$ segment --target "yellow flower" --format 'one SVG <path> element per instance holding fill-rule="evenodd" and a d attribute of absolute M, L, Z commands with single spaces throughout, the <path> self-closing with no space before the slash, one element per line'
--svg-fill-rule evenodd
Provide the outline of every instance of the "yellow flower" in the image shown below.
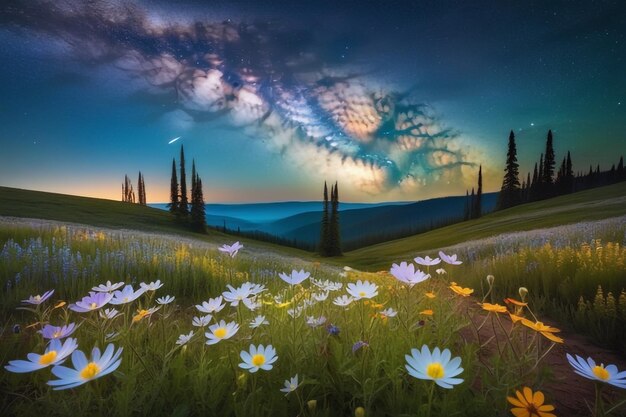
<path fill-rule="evenodd" d="M 362 407 L 357 407 L 355 410 L 355 414 L 354 412 L 355 417 L 364 417 L 365 415 L 365 409 Z"/>
<path fill-rule="evenodd" d="M 474 290 L 469 288 L 464 288 L 457 285 L 451 285 L 449 288 L 454 292 L 459 295 L 464 297 L 468 297 L 470 295 L 474 292 Z"/>
<path fill-rule="evenodd" d="M 432 309 L 428 309 L 421 311 L 419 314 L 425 315 L 432 316 L 434 313 Z"/>
<path fill-rule="evenodd" d="M 523 319 L 523 317 L 516 315 L 512 313 L 509 313 L 509 315 L 513 323 L 517 323 L 519 321 Z"/>
<path fill-rule="evenodd" d="M 63 305 L 66 305 L 66 302 L 64 301 L 60 301 L 54 306 L 54 310 L 55 309 L 65 306 Z"/>
<path fill-rule="evenodd" d="M 548 339 L 556 343 L 563 343 L 564 341 L 563 339 L 553 334 L 561 331 L 559 329 L 544 325 L 542 322 L 533 322 L 527 319 L 523 318 L 521 320 L 522 324 L 531 329 L 541 334 Z"/>
<path fill-rule="evenodd" d="M 511 298 L 507 298 L 503 301 L 508 304 L 513 304 L 517 306 L 527 306 L 528 304 L 529 303 L 522 302 Z"/>
<path fill-rule="evenodd" d="M 437 297 L 436 296 L 434 292 L 432 291 L 429 292 L 426 292 L 425 295 L 427 298 L 433 299 Z"/>
<path fill-rule="evenodd" d="M 137 322 L 141 320 L 149 314 L 148 310 L 145 310 L 141 309 L 143 310 L 138 310 L 138 313 L 133 317 L 132 321 L 133 323 Z"/>
<path fill-rule="evenodd" d="M 528 387 L 523 387 L 523 393 L 516 390 L 516 397 L 507 397 L 507 400 L 514 406 L 511 410 L 511 413 L 516 417 L 556 417 L 556 415 L 550 412 L 555 410 L 555 407 L 551 405 L 545 405 L 545 395 L 540 391 L 533 393 L 532 389 Z"/>
<path fill-rule="evenodd" d="M 506 307 L 502 305 L 498 304 L 483 303 L 482 306 L 483 310 L 490 312 L 499 313 L 505 313 L 508 311 Z"/>

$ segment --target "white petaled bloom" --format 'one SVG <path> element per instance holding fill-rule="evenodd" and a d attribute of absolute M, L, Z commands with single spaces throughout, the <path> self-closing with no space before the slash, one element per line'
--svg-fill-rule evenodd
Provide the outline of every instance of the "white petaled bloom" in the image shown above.
<path fill-rule="evenodd" d="M 318 317 L 320 318 L 316 318 L 313 316 L 309 316 L 307 320 L 307 325 L 313 328 L 319 327 L 325 323 L 327 319 L 323 316 Z"/>
<path fill-rule="evenodd" d="M 284 380 L 284 388 L 281 388 L 280 391 L 285 393 L 285 396 L 294 391 L 298 388 L 299 384 L 298 378 L 298 374 L 296 374 L 296 375 L 288 380 Z"/>
<path fill-rule="evenodd" d="M 118 314 L 120 312 L 116 309 L 112 308 L 110 309 L 100 310 L 99 314 L 101 318 L 106 319 L 111 319 L 115 318 Z"/>
<path fill-rule="evenodd" d="M 64 343 L 57 339 L 52 339 L 50 343 L 43 354 L 29 353 L 27 356 L 28 360 L 16 360 L 10 361 L 4 368 L 8 371 L 16 373 L 23 373 L 30 372 L 45 368 L 52 365 L 56 365 L 61 363 L 78 347 L 77 340 L 73 338 L 67 338 Z"/>
<path fill-rule="evenodd" d="M 313 299 L 314 299 L 319 302 L 325 301 L 328 297 L 330 292 L 326 291 L 322 293 L 313 293 L 312 295 Z"/>
<path fill-rule="evenodd" d="M 355 283 L 349 283 L 347 286 L 346 291 L 356 300 L 367 298 L 368 299 L 372 298 L 378 294 L 378 286 L 375 284 L 368 281 L 363 282 L 359 280 Z"/>
<path fill-rule="evenodd" d="M 127 285 L 121 290 L 117 290 L 113 293 L 113 297 L 110 301 L 111 304 L 116 305 L 120 305 L 132 302 L 145 293 L 145 289 L 141 288 L 135 291 L 131 285 Z"/>
<path fill-rule="evenodd" d="M 230 303 L 230 305 L 235 307 L 238 306 L 239 302 L 246 298 L 251 297 L 251 291 L 250 293 L 251 285 L 248 283 L 244 283 L 241 287 L 235 288 L 229 284 L 227 286 L 230 291 L 224 291 L 222 295 L 225 301 Z"/>
<path fill-rule="evenodd" d="M 45 325 L 43 329 L 38 331 L 44 339 L 62 339 L 67 337 L 71 335 L 75 331 L 76 327 L 75 323 L 69 323 L 71 324 L 60 326 L 55 326 L 48 324 Z"/>
<path fill-rule="evenodd" d="M 210 323 L 212 319 L 212 315 L 204 315 L 206 316 L 194 317 L 192 320 L 192 325 L 196 327 L 206 327 Z"/>
<path fill-rule="evenodd" d="M 181 334 L 176 342 L 176 344 L 181 346 L 187 344 L 191 339 L 194 335 L 194 333 L 195 332 L 191 331 L 187 334 Z"/>
<path fill-rule="evenodd" d="M 219 296 L 216 298 L 211 298 L 207 301 L 205 301 L 200 305 L 196 305 L 197 310 L 201 312 L 210 314 L 212 313 L 216 313 L 220 311 L 224 308 L 226 304 L 221 302 L 223 302 L 223 296 Z"/>
<path fill-rule="evenodd" d="M 451 255 L 447 255 L 443 252 L 439 250 L 439 255 L 442 260 L 447 263 L 451 265 L 458 265 L 462 264 L 462 261 L 458 260 L 457 259 L 457 255 L 455 254 Z"/>
<path fill-rule="evenodd" d="M 109 344 L 102 355 L 97 347 L 92 350 L 90 361 L 81 350 L 74 351 L 72 355 L 72 361 L 74 369 L 62 366 L 56 366 L 52 368 L 52 373 L 60 379 L 52 380 L 47 383 L 55 388 L 53 390 L 59 390 L 73 388 L 111 373 L 117 369 L 121 363 L 120 357 L 123 350 L 121 347 L 116 350 L 113 344 Z"/>
<path fill-rule="evenodd" d="M 445 269 L 441 268 L 438 268 L 436 271 L 437 274 L 440 275 L 445 274 L 447 273 Z"/>
<path fill-rule="evenodd" d="M 314 299 L 305 299 L 303 302 L 304 309 L 305 308 L 310 307 L 316 304 L 318 302 Z"/>
<path fill-rule="evenodd" d="M 430 278 L 430 275 L 425 273 L 420 270 L 415 270 L 415 267 L 413 263 L 408 264 L 405 262 L 401 262 L 400 266 L 394 263 L 390 269 L 390 273 L 398 280 L 408 285 L 411 287 Z"/>
<path fill-rule="evenodd" d="M 238 241 L 231 245 L 227 245 L 225 244 L 218 248 L 219 251 L 226 253 L 232 258 L 233 258 L 237 255 L 238 251 L 244 247 L 245 246 Z"/>
<path fill-rule="evenodd" d="M 217 343 L 223 340 L 228 339 L 235 335 L 239 329 L 239 325 L 235 322 L 231 322 L 227 324 L 223 319 L 220 322 L 209 327 L 209 332 L 206 332 L 205 335 L 208 339 L 206 343 L 208 345 L 212 345 Z"/>
<path fill-rule="evenodd" d="M 95 292 L 89 292 L 89 295 L 82 298 L 81 301 L 78 301 L 74 304 L 69 304 L 69 309 L 76 312 L 86 312 L 93 311 L 99 309 L 105 305 L 112 301 L 113 296 L 111 293 Z"/>
<path fill-rule="evenodd" d="M 42 295 L 29 296 L 29 298 L 21 301 L 24 303 L 35 305 L 38 305 L 44 302 L 51 297 L 55 290 L 54 289 L 46 292 Z"/>
<path fill-rule="evenodd" d="M 336 291 L 340 290 L 343 286 L 343 284 L 339 282 L 336 282 L 326 281 L 324 287 L 326 291 Z"/>
<path fill-rule="evenodd" d="M 380 311 L 380 315 L 388 318 L 390 317 L 394 317 L 397 315 L 397 311 L 393 310 L 392 308 L 388 308 L 388 309 Z"/>
<path fill-rule="evenodd" d="M 255 298 L 247 298 L 242 300 L 244 305 L 251 311 L 254 311 L 262 306 L 261 302 L 256 300 L 256 296 Z"/>
<path fill-rule="evenodd" d="M 172 303 L 175 299 L 175 297 L 173 296 L 167 295 L 164 297 L 157 298 L 156 302 L 161 305 L 166 305 Z"/>
<path fill-rule="evenodd" d="M 140 283 L 140 288 L 141 288 L 145 291 L 155 291 L 160 288 L 164 285 L 160 280 L 155 281 L 157 282 L 151 282 L 148 284 L 144 283 Z"/>
<path fill-rule="evenodd" d="M 302 306 L 296 306 L 295 308 L 289 309 L 288 308 L 287 312 L 290 316 L 294 318 L 298 318 L 302 313 L 304 309 Z"/>
<path fill-rule="evenodd" d="M 428 256 L 427 256 L 423 258 L 422 257 L 418 257 L 414 258 L 414 261 L 418 264 L 424 266 L 433 266 L 437 265 L 441 262 L 441 258 L 435 258 L 433 259 Z"/>
<path fill-rule="evenodd" d="M 297 271 L 293 269 L 290 276 L 284 273 L 279 273 L 279 276 L 282 280 L 291 285 L 296 285 L 300 284 L 310 276 L 310 273 L 303 270 Z"/>
<path fill-rule="evenodd" d="M 595 361 L 590 356 L 586 360 L 576 354 L 574 358 L 571 354 L 566 354 L 567 358 L 575 373 L 591 380 L 603 382 L 619 388 L 626 389 L 626 371 L 619 372 L 616 366 L 612 364 L 605 367 L 604 364 L 597 365 Z"/>
<path fill-rule="evenodd" d="M 242 285 L 247 286 L 248 286 L 250 294 L 255 295 L 257 295 L 266 290 L 266 289 L 265 285 L 255 283 L 247 282 Z"/>
<path fill-rule="evenodd" d="M 333 300 L 333 304 L 334 304 L 341 307 L 346 307 L 354 301 L 355 300 L 351 297 L 346 296 L 348 295 L 345 295 L 337 297 Z"/>
<path fill-rule="evenodd" d="M 420 379 L 433 381 L 442 388 L 451 389 L 455 385 L 462 383 L 464 379 L 454 378 L 463 372 L 463 368 L 460 367 L 462 358 L 458 357 L 451 359 L 451 353 L 449 349 L 445 349 L 442 351 L 437 347 L 431 352 L 427 345 L 423 345 L 421 351 L 417 349 L 411 349 L 411 355 L 404 355 L 407 363 L 405 366 L 409 374 L 414 377 Z"/>
<path fill-rule="evenodd" d="M 274 348 L 271 344 L 266 347 L 262 345 L 256 346 L 250 345 L 249 351 L 241 351 L 240 356 L 243 362 L 239 364 L 239 367 L 249 370 L 252 373 L 256 372 L 260 369 L 266 370 L 270 370 L 274 367 L 272 364 L 276 361 L 278 357 Z"/>
<path fill-rule="evenodd" d="M 265 316 L 261 315 L 256 316 L 250 323 L 250 328 L 254 329 L 259 327 L 262 325 L 269 325 L 269 323 Z"/>
<path fill-rule="evenodd" d="M 120 288 L 124 285 L 124 282 L 119 282 L 114 284 L 107 280 L 106 284 L 101 284 L 92 288 L 93 291 L 100 292 L 112 292 Z"/>

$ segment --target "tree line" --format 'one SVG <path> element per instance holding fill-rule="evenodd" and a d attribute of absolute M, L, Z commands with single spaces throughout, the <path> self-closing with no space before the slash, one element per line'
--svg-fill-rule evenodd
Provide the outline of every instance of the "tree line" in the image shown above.
<path fill-rule="evenodd" d="M 145 187 L 144 178 L 140 170 L 137 185 L 138 183 L 138 198 L 136 198 L 135 192 L 131 181 L 127 175 L 125 175 L 124 181 L 122 184 L 122 202 L 135 203 L 146 206 L 146 194 Z"/>
<path fill-rule="evenodd" d="M 331 186 L 331 195 L 329 201 L 327 184 L 325 181 L 323 192 L 323 210 L 320 231 L 320 239 L 318 247 L 318 251 L 320 255 L 325 257 L 342 255 L 339 219 L 339 205 L 338 182 Z"/>
<path fill-rule="evenodd" d="M 624 167 L 623 156 L 621 156 L 617 165 L 613 164 L 610 170 L 601 171 L 598 163 L 595 170 L 590 166 L 588 173 L 578 172 L 574 174 L 572 158 L 570 151 L 564 156 L 557 171 L 556 159 L 554 149 L 554 140 L 553 133 L 549 129 L 546 140 L 545 151 L 539 156 L 539 161 L 535 163 L 533 173 L 528 172 L 525 179 L 520 183 L 519 176 L 519 166 L 517 158 L 517 150 L 514 131 L 510 132 L 509 136 L 504 178 L 496 207 L 497 211 L 528 202 L 538 201 L 587 189 L 607 185 L 626 180 L 626 174 Z"/>

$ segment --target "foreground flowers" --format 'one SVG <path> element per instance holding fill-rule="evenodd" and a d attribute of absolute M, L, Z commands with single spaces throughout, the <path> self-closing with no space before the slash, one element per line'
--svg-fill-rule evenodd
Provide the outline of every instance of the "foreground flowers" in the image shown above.
<path fill-rule="evenodd" d="M 516 390 L 516 397 L 507 397 L 508 402 L 515 407 L 511 409 L 511 413 L 516 417 L 557 417 L 551 411 L 555 411 L 555 407 L 551 405 L 544 405 L 545 397 L 543 393 L 539 391 L 533 393 L 532 389 L 528 387 L 524 387 L 522 392 Z"/>
<path fill-rule="evenodd" d="M 71 324 L 60 326 L 55 326 L 48 324 L 45 325 L 43 329 L 39 331 L 44 339 L 62 339 L 67 337 L 71 335 L 76 329 L 75 323 L 69 323 Z"/>
<path fill-rule="evenodd" d="M 414 264 L 408 264 L 405 262 L 401 262 L 400 266 L 394 263 L 390 269 L 390 273 L 398 280 L 408 285 L 411 287 L 430 278 L 430 275 L 423 272 L 419 270 L 415 270 Z"/>
<path fill-rule="evenodd" d="M 239 330 L 239 326 L 236 322 L 231 322 L 227 324 L 223 319 L 217 324 L 215 324 L 209 327 L 209 332 L 206 332 L 205 335 L 208 339 L 206 343 L 207 345 L 211 345 L 216 344 L 222 340 L 231 338 Z"/>
<path fill-rule="evenodd" d="M 86 355 L 81 351 L 77 350 L 72 353 L 72 361 L 74 369 L 62 366 L 56 366 L 52 369 L 52 373 L 60 379 L 52 380 L 47 383 L 55 388 L 53 390 L 59 390 L 73 388 L 95 379 L 102 377 L 116 370 L 121 363 L 120 357 L 123 350 L 120 346 L 116 352 L 113 344 L 109 344 L 102 355 L 97 347 L 92 350 L 91 358 L 88 362 Z"/>
<path fill-rule="evenodd" d="M 270 370 L 274 367 L 272 364 L 276 361 L 278 357 L 275 350 L 271 344 L 265 347 L 262 344 L 257 347 L 251 344 L 248 352 L 246 351 L 241 351 L 240 356 L 243 362 L 239 364 L 239 367 L 249 370 L 249 372 L 254 373 L 261 369 L 266 370 Z"/>
<path fill-rule="evenodd" d="M 612 364 L 605 367 L 604 364 L 597 365 L 595 361 L 590 356 L 586 360 L 576 354 L 574 358 L 571 354 L 566 354 L 567 358 L 575 373 L 591 380 L 603 382 L 619 388 L 626 389 L 626 371 L 619 372 L 616 366 Z"/>
<path fill-rule="evenodd" d="M 282 280 L 291 285 L 297 285 L 301 283 L 309 277 L 310 273 L 303 270 L 297 271 L 292 269 L 291 275 L 287 275 L 284 273 L 279 273 L 279 276 Z"/>
<path fill-rule="evenodd" d="M 280 391 L 285 393 L 285 396 L 294 391 L 298 388 L 299 384 L 298 378 L 298 374 L 296 374 L 296 375 L 288 380 L 285 380 L 284 384 L 284 388 L 281 388 Z"/>
<path fill-rule="evenodd" d="M 24 303 L 35 305 L 38 305 L 44 302 L 51 297 L 55 290 L 51 290 L 46 292 L 42 295 L 29 296 L 29 298 L 21 301 Z"/>
<path fill-rule="evenodd" d="M 63 344 L 57 339 L 53 339 L 46 349 L 44 354 L 40 355 L 35 353 L 29 353 L 27 356 L 28 360 L 14 360 L 9 362 L 5 369 L 8 371 L 16 373 L 23 373 L 35 371 L 53 365 L 61 364 L 78 347 L 77 340 L 73 338 L 68 338 Z"/>
<path fill-rule="evenodd" d="M 369 299 L 374 297 L 374 296 L 378 295 L 378 286 L 375 284 L 368 281 L 363 281 L 359 280 L 355 283 L 349 283 L 347 286 L 346 291 L 356 300 L 365 298 Z"/>
<path fill-rule="evenodd" d="M 232 258 L 233 258 L 237 255 L 238 251 L 244 247 L 245 246 L 238 241 L 231 245 L 227 245 L 225 244 L 218 248 L 219 251 L 226 253 Z"/>
<path fill-rule="evenodd" d="M 411 350 L 411 355 L 404 355 L 407 363 L 405 366 L 409 374 L 415 378 L 434 381 L 439 387 L 450 389 L 455 385 L 462 383 L 464 379 L 454 378 L 464 371 L 461 367 L 461 357 L 456 357 L 451 360 L 451 353 L 449 349 L 445 349 L 442 351 L 437 347 L 431 352 L 427 345 L 423 345 L 421 351 L 415 348 Z"/>
<path fill-rule="evenodd" d="M 101 292 L 89 292 L 89 296 L 83 297 L 81 301 L 78 301 L 74 304 L 69 304 L 69 309 L 76 312 L 87 312 L 99 309 L 110 302 L 112 301 L 113 295 L 109 293 Z"/>
<path fill-rule="evenodd" d="M 521 323 L 525 326 L 539 333 L 548 339 L 556 343 L 563 343 L 564 341 L 563 339 L 553 334 L 561 331 L 559 329 L 544 325 L 542 322 L 533 322 L 527 319 L 521 318 Z"/>

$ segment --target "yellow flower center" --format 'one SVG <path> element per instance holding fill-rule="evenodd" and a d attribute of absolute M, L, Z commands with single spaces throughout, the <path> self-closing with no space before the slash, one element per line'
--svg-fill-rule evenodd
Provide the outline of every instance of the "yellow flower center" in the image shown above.
<path fill-rule="evenodd" d="M 264 355 L 260 354 L 255 354 L 252 358 L 252 364 L 257 367 L 259 367 L 263 365 L 265 363 L 266 359 Z"/>
<path fill-rule="evenodd" d="M 214 331 L 214 335 L 218 338 L 221 339 L 225 337 L 227 333 L 227 332 L 226 328 L 222 327 L 220 327 Z"/>
<path fill-rule="evenodd" d="M 427 375 L 434 379 L 438 379 L 443 378 L 444 374 L 444 370 L 443 366 L 439 363 L 435 362 L 428 365 L 426 371 Z"/>
<path fill-rule="evenodd" d="M 90 308 L 91 310 L 96 309 L 97 305 L 97 303 L 93 302 L 90 304 Z"/>
<path fill-rule="evenodd" d="M 361 297 L 365 297 L 366 295 L 367 294 L 363 291 L 361 291 L 360 293 L 359 291 L 359 296 Z"/>
<path fill-rule="evenodd" d="M 593 374 L 598 378 L 604 381 L 609 380 L 610 376 L 609 372 L 605 369 L 603 365 L 599 365 L 601 366 L 595 366 L 592 370 Z"/>
<path fill-rule="evenodd" d="M 124 303 L 126 303 L 130 300 L 129 299 L 128 297 L 124 297 L 123 300 Z"/>
<path fill-rule="evenodd" d="M 53 350 L 41 355 L 39 362 L 42 365 L 48 365 L 54 361 L 55 360 L 57 356 L 57 352 Z"/>
<path fill-rule="evenodd" d="M 39 295 L 37 295 L 34 297 L 35 301 L 39 301 L 41 300 L 41 296 Z"/>
<path fill-rule="evenodd" d="M 52 338 L 56 338 L 55 339 L 60 337 L 61 336 L 61 332 L 59 331 L 57 331 L 53 333 Z"/>
<path fill-rule="evenodd" d="M 90 362 L 80 373 L 80 377 L 84 379 L 91 379 L 95 377 L 100 371 L 100 367 L 95 363 L 94 362 Z"/>

